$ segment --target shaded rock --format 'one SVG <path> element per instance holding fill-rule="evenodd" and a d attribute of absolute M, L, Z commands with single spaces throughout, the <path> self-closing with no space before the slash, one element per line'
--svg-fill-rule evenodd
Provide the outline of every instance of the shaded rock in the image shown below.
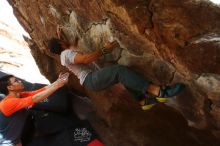
<path fill-rule="evenodd" d="M 183 1 L 175 0 L 139 0 L 135 1 L 127 0 L 107 0 L 103 1 L 97 0 L 84 1 L 76 0 L 72 1 L 66 0 L 61 1 L 57 0 L 49 1 L 50 0 L 27 1 L 23 0 L 17 1 L 13 0 L 8 2 L 12 5 L 15 14 L 20 22 L 32 38 L 32 43 L 29 43 L 32 49 L 32 53 L 41 71 L 49 80 L 53 80 L 58 76 L 59 72 L 65 70 L 60 64 L 58 56 L 54 56 L 48 51 L 47 44 L 47 40 L 56 35 L 56 28 L 59 24 L 62 29 L 62 38 L 74 43 L 76 37 L 80 38 L 79 43 L 81 52 L 92 52 L 97 48 L 101 48 L 107 40 L 116 39 L 120 45 L 120 50 L 110 57 L 115 58 L 109 62 L 105 57 L 100 58 L 96 63 L 99 68 L 114 63 L 124 64 L 141 75 L 146 79 L 150 80 L 160 85 L 181 82 L 185 83 L 187 87 L 181 94 L 175 97 L 169 107 L 165 105 L 158 105 L 150 111 L 143 112 L 135 101 L 120 85 L 116 85 L 101 92 L 94 92 L 83 88 L 79 83 L 78 79 L 72 74 L 70 78 L 69 87 L 73 88 L 78 92 L 86 94 L 91 100 L 97 112 L 91 115 L 90 120 L 107 146 L 132 146 L 136 145 L 141 146 L 150 145 L 154 146 L 167 145 L 169 146 L 174 145 L 205 145 L 219 145 L 220 137 L 219 132 L 220 128 L 219 113 L 219 94 L 218 90 L 219 80 L 219 45 L 220 7 L 208 1 L 202 0 L 187 0 Z"/>

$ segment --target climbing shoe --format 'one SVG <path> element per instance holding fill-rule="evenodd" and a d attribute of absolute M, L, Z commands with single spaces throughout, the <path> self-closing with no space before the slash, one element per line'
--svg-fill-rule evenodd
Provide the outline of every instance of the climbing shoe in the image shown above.
<path fill-rule="evenodd" d="M 142 110 L 148 110 L 152 108 L 157 102 L 156 98 L 154 97 L 147 97 L 142 101 L 144 102 L 141 106 Z"/>
<path fill-rule="evenodd" d="M 185 85 L 181 83 L 176 83 L 176 84 L 169 86 L 161 86 L 159 96 L 157 97 L 156 98 L 158 102 L 164 102 L 168 101 L 168 99 L 174 96 L 180 92 L 184 89 Z"/>

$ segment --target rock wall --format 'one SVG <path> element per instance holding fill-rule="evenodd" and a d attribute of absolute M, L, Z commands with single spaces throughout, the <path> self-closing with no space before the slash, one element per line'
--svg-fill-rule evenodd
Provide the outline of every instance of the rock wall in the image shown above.
<path fill-rule="evenodd" d="M 101 48 L 106 41 L 113 39 L 117 40 L 121 47 L 116 49 L 111 56 L 106 56 L 101 58 L 95 63 L 100 67 L 116 63 L 125 65 L 136 71 L 146 78 L 158 84 L 169 84 L 177 82 L 184 82 L 187 86 L 185 91 L 171 101 L 169 106 L 161 104 L 146 112 L 140 110 L 133 98 L 128 95 L 124 88 L 119 85 L 114 86 L 102 92 L 95 92 L 87 90 L 80 86 L 79 82 L 76 77 L 72 75 L 68 85 L 76 90 L 89 96 L 93 102 L 97 110 L 97 114 L 93 117 L 91 121 L 106 145 L 111 146 L 116 146 L 175 145 L 183 146 L 188 145 L 219 145 L 220 137 L 220 93 L 219 89 L 220 81 L 219 71 L 220 61 L 220 54 L 219 36 L 220 26 L 220 7 L 208 1 L 203 0 L 104 0 L 26 0 L 10 0 L 9 2 L 14 9 L 14 13 L 22 25 L 32 38 L 30 45 L 32 49 L 33 55 L 42 73 L 51 81 L 55 79 L 61 70 L 65 70 L 60 64 L 58 57 L 53 55 L 48 51 L 47 44 L 47 40 L 52 37 L 56 37 L 56 28 L 59 24 L 62 29 L 62 37 L 72 43 L 76 37 L 80 38 L 79 44 L 80 48 L 83 52 L 89 52 L 93 51 L 97 48 Z"/>

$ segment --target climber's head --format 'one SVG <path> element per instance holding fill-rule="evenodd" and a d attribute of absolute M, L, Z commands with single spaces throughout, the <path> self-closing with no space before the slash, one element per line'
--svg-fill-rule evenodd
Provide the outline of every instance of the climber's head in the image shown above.
<path fill-rule="evenodd" d="M 50 50 L 51 53 L 52 51 L 52 53 L 60 55 L 62 51 L 69 48 L 70 46 L 70 44 L 69 43 L 59 39 L 55 38 L 51 38 L 48 42 L 48 46 Z"/>

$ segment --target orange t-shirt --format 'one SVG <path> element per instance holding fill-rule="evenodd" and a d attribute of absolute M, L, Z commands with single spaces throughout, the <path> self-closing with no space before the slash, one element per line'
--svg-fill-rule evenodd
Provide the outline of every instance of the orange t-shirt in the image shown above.
<path fill-rule="evenodd" d="M 0 109 L 2 113 L 6 116 L 10 116 L 11 115 L 17 111 L 24 108 L 31 106 L 34 104 L 32 97 L 34 95 L 46 89 L 44 88 L 46 87 L 44 87 L 40 89 L 35 91 L 25 92 L 21 92 L 20 96 L 22 97 L 19 98 L 10 96 L 6 96 L 0 103 Z"/>

